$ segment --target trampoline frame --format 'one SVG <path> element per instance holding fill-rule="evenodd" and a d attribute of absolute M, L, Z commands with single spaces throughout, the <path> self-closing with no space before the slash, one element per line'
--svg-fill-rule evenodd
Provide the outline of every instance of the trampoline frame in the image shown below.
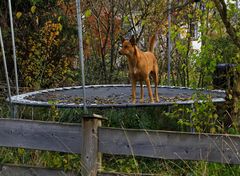
<path fill-rule="evenodd" d="M 82 103 L 78 104 L 74 103 L 57 103 L 59 102 L 54 103 L 45 101 L 38 101 L 26 99 L 26 97 L 32 96 L 43 93 L 54 92 L 63 90 L 78 89 L 82 88 L 82 86 L 75 86 L 73 87 L 66 87 L 56 88 L 41 90 L 13 96 L 11 98 L 12 104 L 17 105 L 25 105 L 35 107 L 49 107 L 54 105 L 55 106 L 59 108 L 84 108 L 84 104 Z M 151 107 L 164 106 L 168 106 L 176 104 L 183 105 L 190 105 L 197 101 L 195 100 L 178 100 L 174 101 L 168 101 L 152 103 L 139 103 L 133 104 L 129 102 L 130 103 L 116 104 L 96 104 L 92 103 L 90 104 L 86 104 L 87 109 L 88 108 L 119 108 L 140 107 Z M 216 93 L 225 93 L 225 91 L 223 90 L 214 90 L 198 89 L 194 89 L 185 87 L 165 86 L 158 86 L 158 88 L 178 89 L 193 90 L 206 91 L 210 91 Z M 89 85 L 85 86 L 86 89 L 90 88 L 111 87 L 127 87 L 131 88 L 131 85 L 127 84 L 111 84 L 107 85 Z M 221 103 L 225 102 L 225 98 L 212 98 L 212 102 L 215 103 Z M 205 100 L 198 100 L 199 104 Z"/>

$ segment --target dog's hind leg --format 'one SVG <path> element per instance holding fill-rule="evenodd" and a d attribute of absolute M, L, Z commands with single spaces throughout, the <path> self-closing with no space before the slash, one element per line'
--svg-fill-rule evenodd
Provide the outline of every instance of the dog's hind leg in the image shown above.
<path fill-rule="evenodd" d="M 152 72 L 152 76 L 155 84 L 155 96 L 156 102 L 159 102 L 158 89 L 158 84 L 159 80 L 158 76 L 158 72 L 154 72 L 153 74 Z"/>
<path fill-rule="evenodd" d="M 149 77 L 147 77 L 146 80 L 146 84 L 147 86 L 150 99 L 150 102 L 153 103 L 154 103 L 154 99 L 153 98 L 151 86 Z"/>

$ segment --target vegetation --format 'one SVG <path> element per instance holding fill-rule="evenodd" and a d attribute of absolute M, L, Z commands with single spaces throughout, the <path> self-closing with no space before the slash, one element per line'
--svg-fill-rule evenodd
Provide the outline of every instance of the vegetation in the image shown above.
<path fill-rule="evenodd" d="M 203 103 L 196 102 L 191 106 L 176 105 L 172 107 L 121 110 L 115 109 L 106 111 L 97 109 L 92 110 L 108 118 L 104 125 L 114 127 L 203 132 L 216 133 L 225 133 L 240 134 L 240 107 L 239 103 L 240 89 L 240 27 L 239 22 L 240 11 L 235 4 L 239 1 L 209 0 L 203 0 L 197 3 L 192 0 L 172 1 L 171 14 L 172 18 L 171 33 L 172 49 L 171 54 L 172 61 L 171 77 L 170 84 L 176 86 L 183 86 L 197 88 L 215 88 L 214 81 L 217 63 L 236 64 L 225 76 L 234 78 L 232 82 L 225 87 L 227 94 L 227 102 L 224 106 L 219 107 L 211 102 L 211 97 L 205 97 L 199 94 L 194 95 L 194 100 L 205 99 Z M 167 84 L 167 55 L 168 41 L 167 0 L 124 0 L 120 1 L 114 0 L 87 0 L 82 2 L 83 35 L 86 84 L 93 84 L 129 83 L 126 59 L 117 53 L 120 47 L 119 36 L 130 37 L 133 33 L 137 38 L 139 47 L 145 50 L 148 46 L 149 37 L 157 32 L 158 40 L 155 52 L 157 56 L 160 70 L 159 75 L 162 84 Z M 20 88 L 21 92 L 46 88 L 81 84 L 80 77 L 78 53 L 78 43 L 75 0 L 18 0 L 13 4 L 13 13 L 17 51 L 18 72 L 20 81 Z M 240 166 L 235 166 L 212 163 L 189 161 L 177 161 L 155 160 L 139 157 L 128 157 L 105 155 L 103 159 L 104 170 L 110 171 L 144 173 L 155 173 L 161 175 L 240 175 Z M 79 171 L 81 167 L 79 155 L 18 149 L 0 148 L 0 164 L 8 163 L 33 165 Z M 20 113 L 21 118 L 51 121 L 70 122 L 80 122 L 83 111 L 74 109 L 70 110 L 57 109 L 53 104 L 51 109 L 22 107 Z M 8 7 L 8 0 L 1 0 L 0 5 L 0 25 L 2 29 L 9 73 L 11 80 L 11 86 L 14 87 L 14 77 Z M 0 117 L 10 117 L 9 105 L 5 102 L 6 95 L 4 70 L 1 58 L 0 61 Z M 195 48 L 194 42 L 202 44 L 199 50 Z M 3 55 L 0 51 L 0 59 Z"/>

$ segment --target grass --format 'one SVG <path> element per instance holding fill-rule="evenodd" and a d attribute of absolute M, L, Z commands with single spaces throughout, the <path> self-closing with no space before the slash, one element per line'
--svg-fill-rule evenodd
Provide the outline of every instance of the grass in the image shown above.
<path fill-rule="evenodd" d="M 177 175 L 192 176 L 203 176 L 207 175 L 216 176 L 236 176 L 240 175 L 240 165 L 231 165 L 215 163 L 209 163 L 202 161 L 179 161 L 156 159 L 128 156 L 103 155 L 103 165 L 104 171 L 134 173 L 148 173 L 163 176 L 173 176 Z M 102 124 L 105 126 L 127 128 L 169 130 L 183 130 L 177 123 L 175 116 L 177 112 L 173 107 L 172 109 L 166 108 L 148 108 L 144 109 L 138 108 L 133 109 L 113 109 L 105 110 L 93 109 L 90 113 L 94 112 L 108 118 L 109 119 Z M 80 157 L 79 155 L 35 150 L 28 150 L 19 148 L 17 149 L 2 147 L 0 149 L 0 164 L 5 164 L 5 163 L 29 165 L 51 168 L 59 168 L 68 171 L 73 170 L 71 171 L 79 172 L 81 168 Z M 81 116 L 83 115 L 83 111 L 78 109 L 58 109 L 53 106 L 50 108 L 34 108 L 21 106 L 19 109 L 20 118 L 25 119 L 66 122 L 81 122 Z M 0 113 L 1 117 L 9 117 L 10 111 L 8 106 L 4 99 L 1 99 Z"/>
<path fill-rule="evenodd" d="M 125 156 L 103 155 L 103 167 L 104 171 L 114 172 L 131 173 L 135 173 L 139 174 L 144 173 L 153 174 L 163 176 L 174 176 L 178 175 L 187 176 L 209 176 L 207 175 L 216 176 L 236 176 L 240 175 L 240 165 L 231 165 L 215 163 L 209 163 L 202 161 L 173 161 L 169 160 L 155 159 L 140 157 Z M 72 154 L 65 154 L 57 152 L 53 152 L 33 150 L 27 150 L 19 148 L 18 149 L 2 148 L 0 150 L 0 164 L 9 163 L 14 164 L 29 165 L 41 167 L 60 169 L 67 171 L 74 171 L 77 173 L 79 173 L 81 169 L 80 156 Z"/>
<path fill-rule="evenodd" d="M 133 159 L 132 157 L 110 156 L 105 156 L 104 162 L 108 163 L 105 168 L 106 170 L 111 171 L 130 173 L 146 173 L 159 175 L 164 176 L 174 176 L 178 175 L 195 176 L 209 176 L 207 175 L 216 176 L 238 176 L 240 173 L 240 166 L 236 165 L 227 165 L 215 163 L 209 163 L 202 161 L 176 161 L 156 159 L 152 159 L 140 157 Z"/>

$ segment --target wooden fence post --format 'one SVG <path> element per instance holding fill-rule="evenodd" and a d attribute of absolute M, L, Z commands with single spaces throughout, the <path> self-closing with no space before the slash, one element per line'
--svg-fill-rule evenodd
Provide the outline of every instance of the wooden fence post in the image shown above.
<path fill-rule="evenodd" d="M 98 127 L 101 126 L 101 122 L 103 118 L 103 117 L 99 115 L 94 114 L 90 116 L 83 116 L 82 121 L 82 136 L 83 134 L 82 143 L 81 162 L 82 166 L 81 173 L 82 176 L 95 176 L 97 175 L 97 171 L 101 168 L 101 155 L 98 151 Z"/>

